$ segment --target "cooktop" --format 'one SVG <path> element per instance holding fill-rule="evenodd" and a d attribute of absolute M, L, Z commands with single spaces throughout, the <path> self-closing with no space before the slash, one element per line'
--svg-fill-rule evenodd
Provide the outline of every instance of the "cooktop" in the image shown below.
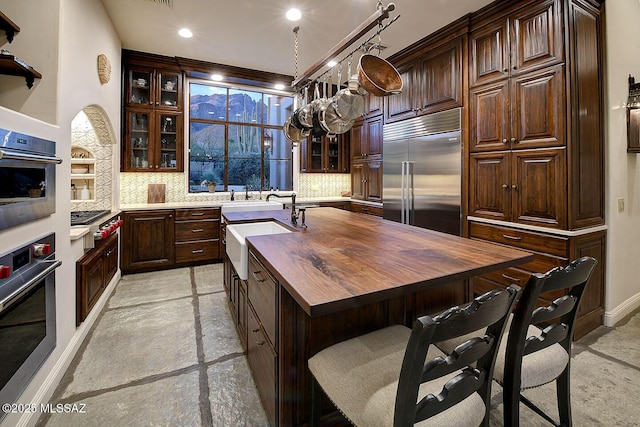
<path fill-rule="evenodd" d="M 75 211 L 71 212 L 71 226 L 80 225 L 86 225 L 90 224 L 100 217 L 110 212 L 110 210 L 91 210 L 87 211 Z"/>

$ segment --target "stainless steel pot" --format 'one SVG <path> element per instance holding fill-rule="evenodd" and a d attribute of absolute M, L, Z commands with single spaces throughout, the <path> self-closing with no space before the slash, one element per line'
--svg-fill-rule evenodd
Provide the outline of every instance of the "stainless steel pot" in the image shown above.
<path fill-rule="evenodd" d="M 358 81 L 362 87 L 364 89 L 371 94 L 377 96 L 386 96 L 401 93 L 403 86 L 403 82 L 400 75 L 393 65 L 387 61 L 374 55 L 369 54 L 365 54 L 360 57 L 358 65 Z"/>
<path fill-rule="evenodd" d="M 291 121 L 291 116 L 285 120 L 283 127 L 283 131 L 287 139 L 295 143 L 300 142 L 307 138 L 311 132 L 308 130 L 302 130 L 294 126 Z"/>
<path fill-rule="evenodd" d="M 364 97 L 361 95 L 352 93 L 350 89 L 346 88 L 337 92 L 332 98 L 333 108 L 339 117 L 345 120 L 354 120 L 361 116 L 364 112 Z"/>

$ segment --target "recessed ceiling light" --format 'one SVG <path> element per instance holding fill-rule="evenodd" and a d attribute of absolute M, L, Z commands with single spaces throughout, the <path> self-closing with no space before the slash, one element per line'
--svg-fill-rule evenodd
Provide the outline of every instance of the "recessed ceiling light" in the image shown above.
<path fill-rule="evenodd" d="M 211 77 L 212 80 L 217 81 L 221 81 L 225 78 L 222 75 L 218 74 L 212 74 Z"/>
<path fill-rule="evenodd" d="M 286 17 L 291 21 L 296 21 L 300 19 L 301 17 L 301 11 L 295 8 L 291 8 L 293 9 L 289 9 L 286 13 Z"/>
<path fill-rule="evenodd" d="M 278 83 L 274 85 L 274 88 L 277 90 L 283 90 L 285 88 L 284 84 L 280 83 Z"/>
<path fill-rule="evenodd" d="M 333 67 L 338 64 L 337 63 L 335 60 L 330 60 L 327 64 L 328 67 Z"/>
<path fill-rule="evenodd" d="M 179 35 L 185 38 L 190 38 L 194 35 L 193 34 L 190 30 L 186 28 L 183 28 L 178 31 L 178 33 Z"/>

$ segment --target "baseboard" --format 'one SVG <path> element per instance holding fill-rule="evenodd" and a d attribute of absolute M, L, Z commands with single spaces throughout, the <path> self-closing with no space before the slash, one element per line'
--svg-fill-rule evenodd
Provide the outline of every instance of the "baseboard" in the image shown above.
<path fill-rule="evenodd" d="M 35 403 L 39 408 L 41 403 L 44 404 L 48 403 L 55 390 L 71 363 L 76 354 L 98 317 L 121 277 L 121 272 L 119 269 L 89 314 L 82 324 L 77 328 L 75 333 L 56 363 L 45 379 L 30 403 Z M 41 414 L 38 410 L 34 412 L 25 412 L 16 425 L 16 427 L 29 427 L 35 425 Z"/>
<path fill-rule="evenodd" d="M 640 306 L 640 293 L 637 294 L 628 299 L 614 309 L 610 311 L 606 311 L 604 315 L 604 325 L 609 327 L 614 326 L 632 312 Z"/>

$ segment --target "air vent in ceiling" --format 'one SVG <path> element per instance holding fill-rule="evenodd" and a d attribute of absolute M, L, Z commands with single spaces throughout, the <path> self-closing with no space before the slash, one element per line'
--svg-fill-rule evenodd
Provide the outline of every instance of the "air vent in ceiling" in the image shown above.
<path fill-rule="evenodd" d="M 146 3 L 151 3 L 162 6 L 165 6 L 169 8 L 173 9 L 173 0 L 140 0 L 138 1 L 142 1 Z"/>

